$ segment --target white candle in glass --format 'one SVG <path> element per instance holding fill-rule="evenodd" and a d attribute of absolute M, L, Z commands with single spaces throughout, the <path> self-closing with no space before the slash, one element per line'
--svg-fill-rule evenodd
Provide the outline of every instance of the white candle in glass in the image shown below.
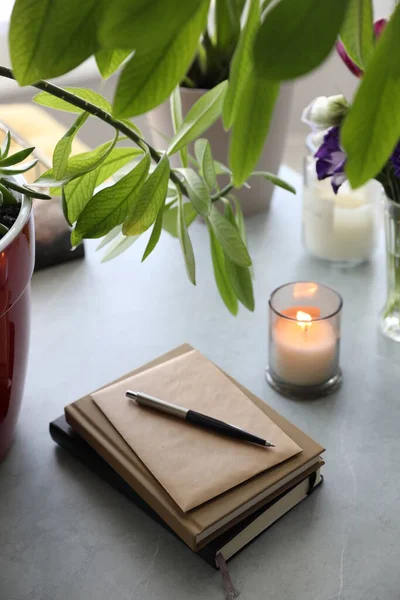
<path fill-rule="evenodd" d="M 310 312 L 305 310 L 289 309 L 288 313 L 292 312 L 296 315 L 296 319 L 290 318 L 278 317 L 274 325 L 272 334 L 274 338 L 274 372 L 281 379 L 287 383 L 302 386 L 311 386 L 321 384 L 329 380 L 333 375 L 332 371 L 335 364 L 337 336 L 330 322 L 323 320 L 314 320 Z"/>
<path fill-rule="evenodd" d="M 315 160 L 308 160 L 306 171 L 306 179 L 303 190 L 303 233 L 305 246 L 313 255 L 326 260 L 342 262 L 361 262 L 369 258 L 375 246 L 377 223 L 376 198 L 379 193 L 379 184 L 374 181 L 357 190 L 352 190 L 347 181 L 340 187 L 337 195 L 333 191 L 330 178 L 318 182 L 315 171 Z"/>

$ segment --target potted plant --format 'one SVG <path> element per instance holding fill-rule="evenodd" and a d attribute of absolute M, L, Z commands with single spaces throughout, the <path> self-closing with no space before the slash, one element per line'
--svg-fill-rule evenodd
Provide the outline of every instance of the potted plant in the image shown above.
<path fill-rule="evenodd" d="M 31 147 L 9 155 L 11 137 L 9 131 L 0 150 L 0 461 L 8 449 L 12 441 L 22 398 L 28 354 L 30 314 L 30 282 L 34 265 L 34 239 L 32 209 L 32 198 L 37 197 L 45 199 L 50 198 L 27 187 L 19 174 L 24 173 L 35 165 L 37 160 L 20 165 L 33 151 Z"/>

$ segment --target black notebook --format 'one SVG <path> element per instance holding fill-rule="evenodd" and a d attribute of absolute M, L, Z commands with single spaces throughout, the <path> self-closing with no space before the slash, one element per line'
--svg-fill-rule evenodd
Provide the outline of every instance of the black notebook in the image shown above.
<path fill-rule="evenodd" d="M 220 553 L 226 562 L 239 552 L 285 514 L 313 492 L 322 481 L 319 467 L 303 479 L 303 480 L 269 503 L 263 506 L 212 541 L 196 553 L 216 569 L 216 556 Z M 62 416 L 50 423 L 50 434 L 54 441 L 84 464 L 109 484 L 127 497 L 139 508 L 169 531 L 175 538 L 180 539 L 151 507 L 93 450 L 67 423 L 64 416 Z"/>

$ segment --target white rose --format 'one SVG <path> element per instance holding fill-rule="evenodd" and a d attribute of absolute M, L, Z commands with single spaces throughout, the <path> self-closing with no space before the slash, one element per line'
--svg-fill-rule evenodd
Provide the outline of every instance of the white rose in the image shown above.
<path fill-rule="evenodd" d="M 328 97 L 322 96 L 317 98 L 309 105 L 304 110 L 302 116 L 302 121 L 315 129 L 325 129 L 337 125 L 339 125 L 347 113 L 349 108 L 348 102 L 343 95 L 335 95 Z"/>

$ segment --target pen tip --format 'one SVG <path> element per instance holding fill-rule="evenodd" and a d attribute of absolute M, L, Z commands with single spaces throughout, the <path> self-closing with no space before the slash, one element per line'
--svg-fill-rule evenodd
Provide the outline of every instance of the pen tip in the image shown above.
<path fill-rule="evenodd" d="M 269 442 L 265 442 L 265 446 L 268 447 L 275 447 L 275 445 Z"/>

